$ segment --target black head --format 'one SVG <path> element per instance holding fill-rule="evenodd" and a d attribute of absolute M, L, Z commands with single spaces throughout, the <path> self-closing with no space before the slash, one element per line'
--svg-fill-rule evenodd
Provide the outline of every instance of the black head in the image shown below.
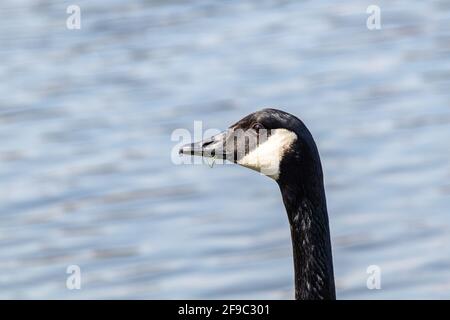
<path fill-rule="evenodd" d="M 251 129 L 254 125 L 258 123 L 262 125 L 267 129 L 286 129 L 292 131 L 299 134 L 301 130 L 306 129 L 303 123 L 295 116 L 284 111 L 270 108 L 266 108 L 248 115 L 231 126 L 229 128 L 237 128 L 245 130 Z"/>
<path fill-rule="evenodd" d="M 291 114 L 280 110 L 268 108 L 252 113 L 230 126 L 228 130 L 206 140 L 184 146 L 180 149 L 180 153 L 225 159 L 260 172 L 280 182 L 286 177 L 290 177 L 296 172 L 308 168 L 301 168 L 302 164 L 310 164 L 311 160 L 319 161 L 317 149 L 311 134 L 301 120 Z"/>

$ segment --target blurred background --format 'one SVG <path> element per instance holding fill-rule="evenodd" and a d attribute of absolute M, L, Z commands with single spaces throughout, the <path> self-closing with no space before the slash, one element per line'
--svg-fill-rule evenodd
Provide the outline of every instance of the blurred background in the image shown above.
<path fill-rule="evenodd" d="M 293 299 L 293 269 L 289 227 L 277 185 L 268 178 L 238 166 L 175 166 L 170 159 L 174 145 L 170 134 L 177 128 L 193 129 L 194 120 L 202 120 L 204 128 L 225 128 L 249 113 L 264 107 L 277 107 L 297 115 L 308 125 L 318 144 L 324 168 L 333 246 L 338 299 L 385 299 L 450 298 L 450 3 L 444 0 L 426 1 L 289 1 L 273 0 L 251 1 L 161 1 L 77 0 L 71 1 L 3 0 L 0 4 L 0 278 L 0 298 L 78 299 L 133 298 L 151 299 L 202 298 Z M 66 268 L 72 264 L 81 267 L 81 290 L 66 289 Z M 68 30 L 66 8 L 73 3 L 81 7 L 81 30 Z M 374 4 L 381 8 L 381 31 L 366 28 L 367 6 Z M 377 264 L 381 270 L 381 290 L 368 290 L 366 268 Z"/>

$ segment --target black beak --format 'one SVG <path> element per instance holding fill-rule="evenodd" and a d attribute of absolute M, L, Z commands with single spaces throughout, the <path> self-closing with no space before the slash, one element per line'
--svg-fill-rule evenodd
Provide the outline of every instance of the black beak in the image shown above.
<path fill-rule="evenodd" d="M 181 147 L 179 151 L 179 154 L 200 156 L 210 158 L 220 158 L 225 159 L 227 153 L 225 149 L 225 143 L 228 135 L 228 131 L 224 131 L 208 139 L 193 143 L 187 144 Z"/>

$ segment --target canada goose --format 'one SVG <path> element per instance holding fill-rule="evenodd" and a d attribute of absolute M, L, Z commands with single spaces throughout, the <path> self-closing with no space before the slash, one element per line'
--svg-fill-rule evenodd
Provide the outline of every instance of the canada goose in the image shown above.
<path fill-rule="evenodd" d="M 295 281 L 295 299 L 335 299 L 335 288 L 329 226 L 321 163 L 318 151 L 312 135 L 300 119 L 284 111 L 273 109 L 264 109 L 245 117 L 233 125 L 227 130 L 206 140 L 186 145 L 179 150 L 180 154 L 195 155 L 204 157 L 225 159 L 251 169 L 256 170 L 274 179 L 279 185 L 290 225 L 293 250 Z"/>

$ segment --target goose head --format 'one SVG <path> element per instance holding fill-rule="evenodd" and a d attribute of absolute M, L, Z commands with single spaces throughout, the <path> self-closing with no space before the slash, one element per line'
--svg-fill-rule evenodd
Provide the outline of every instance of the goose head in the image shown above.
<path fill-rule="evenodd" d="M 301 164 L 310 166 L 315 161 L 307 161 L 318 158 L 317 148 L 309 131 L 300 119 L 289 113 L 275 109 L 268 108 L 249 114 L 231 126 L 225 131 L 204 140 L 182 146 L 180 150 L 180 154 L 201 156 L 207 158 L 224 159 L 242 166 L 259 172 L 279 182 L 290 178 L 295 171 L 314 168 L 298 168 Z"/>

